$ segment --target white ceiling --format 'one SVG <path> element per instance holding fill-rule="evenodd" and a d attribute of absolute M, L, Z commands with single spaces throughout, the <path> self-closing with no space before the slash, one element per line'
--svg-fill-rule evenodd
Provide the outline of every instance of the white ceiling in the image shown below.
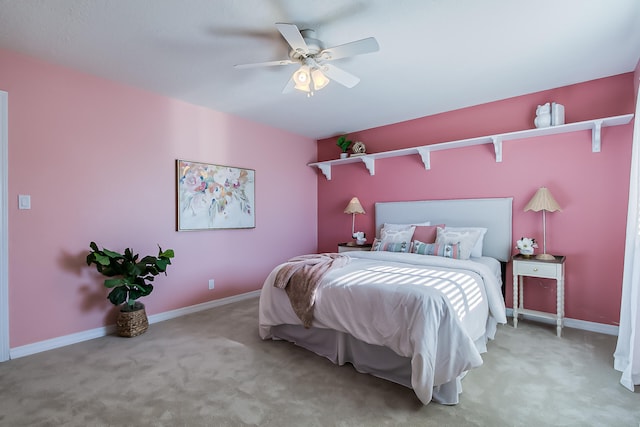
<path fill-rule="evenodd" d="M 640 56 L 640 0 L 194 0 L 0 0 L 0 46 L 110 79 L 317 139 L 384 125 L 505 98 L 632 71 Z M 381 51 L 332 62 L 362 79 L 352 90 L 333 82 L 310 98 L 297 91 L 281 94 L 296 65 L 236 70 L 233 65 L 287 58 L 287 45 L 274 26 L 275 22 L 287 22 L 316 30 L 316 37 L 329 47 L 372 36 L 377 39 Z"/>

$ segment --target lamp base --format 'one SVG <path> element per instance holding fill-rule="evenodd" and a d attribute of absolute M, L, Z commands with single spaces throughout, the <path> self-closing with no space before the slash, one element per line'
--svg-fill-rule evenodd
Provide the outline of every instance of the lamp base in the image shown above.
<path fill-rule="evenodd" d="M 553 255 L 544 253 L 543 254 L 539 254 L 534 258 L 541 260 L 555 260 L 555 258 Z"/>

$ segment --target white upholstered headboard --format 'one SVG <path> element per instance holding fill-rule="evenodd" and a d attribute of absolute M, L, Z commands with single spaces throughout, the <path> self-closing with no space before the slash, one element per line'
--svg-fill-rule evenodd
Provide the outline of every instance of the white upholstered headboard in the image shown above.
<path fill-rule="evenodd" d="M 406 223 L 430 221 L 432 225 L 444 223 L 448 226 L 486 227 L 488 230 L 484 238 L 483 255 L 495 258 L 505 262 L 509 260 L 512 252 L 512 198 L 484 198 L 480 199 L 463 199 L 393 202 L 379 202 L 375 204 L 376 236 L 384 223 Z"/>

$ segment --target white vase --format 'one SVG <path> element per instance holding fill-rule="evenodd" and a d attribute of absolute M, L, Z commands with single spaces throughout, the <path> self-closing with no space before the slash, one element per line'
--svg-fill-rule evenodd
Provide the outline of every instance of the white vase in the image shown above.
<path fill-rule="evenodd" d="M 341 153 L 340 154 L 340 158 L 343 159 L 348 157 L 348 153 L 347 152 L 343 152 Z"/>
<path fill-rule="evenodd" d="M 519 249 L 520 254 L 527 256 L 533 255 L 534 253 L 534 248 L 532 247 L 527 247 L 529 248 L 525 248 Z"/>

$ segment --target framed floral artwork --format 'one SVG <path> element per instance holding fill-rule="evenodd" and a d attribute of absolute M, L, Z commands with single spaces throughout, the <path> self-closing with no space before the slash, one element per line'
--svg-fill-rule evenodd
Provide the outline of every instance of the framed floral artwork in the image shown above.
<path fill-rule="evenodd" d="M 177 231 L 255 228 L 255 170 L 183 160 L 178 159 L 176 162 L 177 178 Z"/>

